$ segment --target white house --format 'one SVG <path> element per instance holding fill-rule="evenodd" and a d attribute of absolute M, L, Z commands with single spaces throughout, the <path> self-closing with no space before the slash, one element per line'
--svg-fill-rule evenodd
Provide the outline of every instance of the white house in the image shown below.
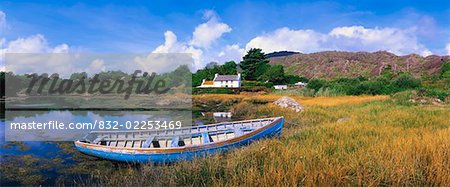
<path fill-rule="evenodd" d="M 274 88 L 278 90 L 283 90 L 287 89 L 287 85 L 274 85 Z"/>
<path fill-rule="evenodd" d="M 236 75 L 223 75 L 215 74 L 215 76 L 213 80 L 212 81 L 208 81 L 204 79 L 203 80 L 201 85 L 197 87 L 202 88 L 215 88 L 222 87 L 239 88 L 241 85 L 241 74 L 239 73 Z"/>
<path fill-rule="evenodd" d="M 295 86 L 299 86 L 303 87 L 307 86 L 308 83 L 301 82 L 297 82 L 296 84 L 295 82 Z"/>

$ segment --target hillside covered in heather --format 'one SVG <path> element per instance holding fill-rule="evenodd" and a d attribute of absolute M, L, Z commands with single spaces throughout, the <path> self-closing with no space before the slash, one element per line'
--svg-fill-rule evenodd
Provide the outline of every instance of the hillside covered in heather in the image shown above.
<path fill-rule="evenodd" d="M 439 74 L 444 61 L 450 61 L 450 56 L 440 56 L 432 55 L 424 57 L 414 54 L 402 56 L 398 56 L 389 52 L 381 51 L 371 53 L 369 52 L 349 52 L 325 51 L 315 53 L 305 54 L 299 53 L 295 54 L 291 53 L 285 53 L 288 55 L 282 56 L 278 55 L 270 58 L 270 64 L 280 64 L 284 66 L 286 73 L 311 78 L 315 78 L 328 79 L 342 77 L 359 77 L 357 76 L 371 77 L 380 75 L 384 67 L 391 67 L 392 72 L 408 72 L 415 76 L 427 77 Z"/>

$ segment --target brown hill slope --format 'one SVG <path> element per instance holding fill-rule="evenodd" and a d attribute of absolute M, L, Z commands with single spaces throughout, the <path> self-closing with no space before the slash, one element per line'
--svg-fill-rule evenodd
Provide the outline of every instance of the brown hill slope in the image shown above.
<path fill-rule="evenodd" d="M 326 51 L 321 52 L 306 54 L 295 54 L 287 56 L 275 57 L 270 58 L 270 64 L 280 64 L 284 66 L 287 73 L 312 78 L 323 78 L 327 79 L 339 77 L 357 77 L 361 75 L 368 77 L 376 76 L 380 74 L 384 67 L 390 65 L 393 72 L 408 72 L 416 76 L 427 76 L 439 74 L 443 60 L 450 61 L 450 56 L 440 56 L 432 55 L 425 58 L 415 54 L 400 56 L 384 51 L 375 52 L 371 53 L 367 52 L 348 52 Z"/>

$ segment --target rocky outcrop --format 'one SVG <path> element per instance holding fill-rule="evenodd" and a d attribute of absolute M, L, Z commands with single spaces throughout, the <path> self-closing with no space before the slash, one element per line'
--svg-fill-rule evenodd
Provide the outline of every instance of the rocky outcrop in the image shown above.
<path fill-rule="evenodd" d="M 303 110 L 304 108 L 304 107 L 293 99 L 289 97 L 285 96 L 284 96 L 273 103 L 275 104 L 282 108 L 288 108 L 295 111 L 295 112 L 299 112 Z"/>
<path fill-rule="evenodd" d="M 362 76 L 369 77 L 378 76 L 386 66 L 390 66 L 393 73 L 402 72 L 408 72 L 416 76 L 427 76 L 439 74 L 443 61 L 450 61 L 450 56 L 442 56 L 432 55 L 424 57 L 414 54 L 400 56 L 384 51 L 372 52 L 350 52 L 328 51 L 320 52 L 306 54 L 293 54 L 285 56 L 277 56 L 270 58 L 270 64 L 280 64 L 285 67 L 285 71 L 291 74 L 312 78 L 330 79 L 338 77 L 355 77 Z"/>

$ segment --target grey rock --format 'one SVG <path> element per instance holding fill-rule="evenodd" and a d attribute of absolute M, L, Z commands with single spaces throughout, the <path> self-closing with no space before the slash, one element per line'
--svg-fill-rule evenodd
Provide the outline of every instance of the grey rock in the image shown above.
<path fill-rule="evenodd" d="M 293 99 L 289 97 L 285 96 L 284 96 L 273 103 L 275 104 L 282 108 L 288 108 L 295 111 L 295 112 L 299 112 L 303 110 L 304 108 L 303 106 Z"/>
<path fill-rule="evenodd" d="M 343 117 L 339 119 L 338 118 L 337 123 L 338 123 L 350 120 L 352 118 L 348 117 Z"/>

